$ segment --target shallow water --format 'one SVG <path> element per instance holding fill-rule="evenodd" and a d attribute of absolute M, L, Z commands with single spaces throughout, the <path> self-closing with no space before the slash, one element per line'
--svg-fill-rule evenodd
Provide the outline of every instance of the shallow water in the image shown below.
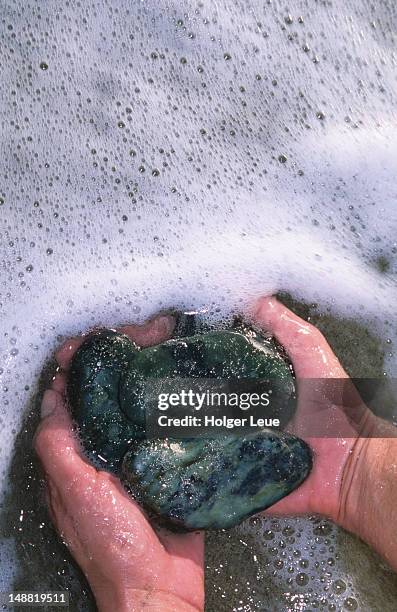
<path fill-rule="evenodd" d="M 14 2 L 1 0 L 0 101 L 2 131 L 0 165 L 0 242 L 2 267 L 0 291 L 1 350 L 0 377 L 2 386 L 0 464 L 3 503 L 0 590 L 5 590 L 15 577 L 17 585 L 29 588 L 32 575 L 44 585 L 73 584 L 77 593 L 81 585 L 65 552 L 55 541 L 44 510 L 36 507 L 39 486 L 27 455 L 35 419 L 42 372 L 59 340 L 92 326 L 138 320 L 167 307 L 201 308 L 217 319 L 241 310 L 259 294 L 285 290 L 298 300 L 318 304 L 313 312 L 356 377 L 395 373 L 396 229 L 396 4 L 390 1 L 242 2 Z M 362 610 L 395 609 L 396 580 L 365 547 L 333 528 L 328 537 L 336 551 L 330 577 L 322 581 L 321 553 L 310 520 L 283 522 L 303 531 L 298 544 L 285 541 L 286 556 L 315 545 L 308 584 L 296 585 L 297 565 L 290 574 L 280 552 L 274 558 L 285 566 L 269 570 L 267 541 L 251 554 L 262 560 L 246 567 L 250 577 L 238 577 L 240 548 L 252 550 L 239 542 L 240 535 L 220 535 L 208 543 L 208 609 L 220 610 L 226 593 L 226 609 L 314 609 L 325 585 L 342 576 L 347 586 L 334 601 L 337 610 L 351 596 Z M 222 539 L 229 565 L 236 558 L 236 567 L 222 571 L 218 539 Z M 54 570 L 43 570 L 43 559 L 54 558 Z M 250 583 L 259 571 L 255 598 Z M 342 328 L 333 317 L 350 317 Z M 27 483 L 36 493 L 25 495 Z"/>

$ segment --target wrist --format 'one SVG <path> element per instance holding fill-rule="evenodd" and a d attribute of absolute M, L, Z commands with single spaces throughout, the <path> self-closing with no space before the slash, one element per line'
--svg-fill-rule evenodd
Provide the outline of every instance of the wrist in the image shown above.
<path fill-rule="evenodd" d="M 353 443 L 343 469 L 336 514 L 335 521 L 344 528 L 366 539 L 363 533 L 368 527 L 372 529 L 371 524 L 374 520 L 373 512 L 376 507 L 374 499 L 378 485 L 383 482 L 383 476 L 385 464 L 388 460 L 390 439 L 396 436 L 397 429 L 391 424 L 386 422 L 367 411 L 360 430 L 360 434 Z"/>
<path fill-rule="evenodd" d="M 372 437 L 358 438 L 345 467 L 341 486 L 339 510 L 336 522 L 349 531 L 354 533 L 378 551 L 389 563 L 393 568 L 397 570 L 397 550 L 393 544 L 394 538 L 394 528 L 397 521 L 397 511 L 395 502 L 397 498 L 397 473 L 395 461 L 397 450 L 396 427 L 379 419 L 376 428 L 372 433 Z"/>
<path fill-rule="evenodd" d="M 371 461 L 371 456 L 372 452 L 371 445 L 373 439 L 359 437 L 355 442 L 347 459 L 343 472 L 336 515 L 335 522 L 345 529 L 363 538 L 364 518 L 366 514 L 366 523 L 370 521 L 366 507 L 366 496 L 370 496 L 369 491 L 371 484 L 377 477 L 378 466 Z"/>

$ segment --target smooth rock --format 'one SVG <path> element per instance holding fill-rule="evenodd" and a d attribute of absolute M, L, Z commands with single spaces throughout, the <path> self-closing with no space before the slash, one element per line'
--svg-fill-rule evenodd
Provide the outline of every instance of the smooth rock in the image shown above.
<path fill-rule="evenodd" d="M 232 527 L 251 515 L 267 508 L 288 494 L 302 483 L 310 471 L 312 464 L 311 449 L 301 440 L 292 436 L 267 430 L 241 437 L 230 435 L 210 439 L 172 440 L 148 440 L 134 443 L 131 450 L 125 457 L 123 468 L 124 475 L 139 493 L 139 501 L 150 511 L 161 517 L 166 524 L 179 525 L 188 529 L 215 529 Z"/>

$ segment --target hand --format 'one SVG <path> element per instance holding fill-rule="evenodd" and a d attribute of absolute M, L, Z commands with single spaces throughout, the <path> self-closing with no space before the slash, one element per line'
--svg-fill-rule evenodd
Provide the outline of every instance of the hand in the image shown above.
<path fill-rule="evenodd" d="M 397 570 L 397 548 L 395 544 L 395 530 L 397 523 L 397 428 L 377 417 L 364 405 L 353 385 L 320 331 L 297 316 L 274 298 L 263 298 L 255 305 L 254 318 L 259 325 L 272 333 L 285 348 L 294 366 L 298 384 L 298 404 L 296 414 L 289 428 L 291 432 L 305 439 L 314 452 L 314 462 L 312 472 L 301 486 L 269 509 L 268 514 L 291 515 L 302 513 L 318 513 L 330 518 L 335 522 L 360 537 L 372 546 Z M 316 435 L 307 436 L 312 430 Z"/>
<path fill-rule="evenodd" d="M 344 370 L 320 331 L 309 323 L 301 319 L 274 298 L 262 298 L 256 306 L 254 317 L 257 323 L 266 330 L 271 332 L 284 347 L 293 363 L 298 385 L 298 403 L 296 415 L 287 430 L 305 439 L 314 452 L 314 462 L 312 472 L 304 483 L 296 490 L 276 504 L 268 511 L 272 514 L 320 513 L 339 523 L 343 522 L 343 483 L 349 481 L 349 466 L 360 453 L 368 440 L 358 435 L 373 422 L 374 416 L 363 404 Z M 354 406 L 347 406 L 342 403 L 349 393 Z"/>
<path fill-rule="evenodd" d="M 42 405 L 42 420 L 35 437 L 35 447 L 42 464 L 46 479 L 50 515 L 62 539 L 87 577 L 100 610 L 137 611 L 144 609 L 168 612 L 202 610 L 204 597 L 203 574 L 203 535 L 199 533 L 175 534 L 162 529 L 154 531 L 140 506 L 126 493 L 118 478 L 104 471 L 98 471 L 83 458 L 65 402 L 65 392 L 67 372 L 72 356 L 85 338 L 77 338 L 69 341 L 58 351 L 57 358 L 60 368 L 53 380 L 51 389 L 44 394 Z M 173 318 L 162 316 L 143 326 L 128 326 L 120 329 L 141 347 L 160 343 L 172 334 Z"/>

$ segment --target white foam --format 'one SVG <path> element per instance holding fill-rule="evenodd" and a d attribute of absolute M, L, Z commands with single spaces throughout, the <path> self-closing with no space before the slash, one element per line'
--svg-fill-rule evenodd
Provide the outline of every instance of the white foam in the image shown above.
<path fill-rule="evenodd" d="M 4 43 L 0 51 L 2 127 L 0 233 L 2 268 L 0 293 L 1 357 L 0 385 L 4 388 L 1 410 L 0 472 L 6 473 L 15 434 L 42 366 L 61 338 L 93 326 L 140 320 L 166 307 L 205 308 L 222 316 L 245 308 L 256 296 L 281 290 L 375 326 L 381 337 L 396 340 L 394 306 L 396 302 L 397 166 L 395 19 L 392 2 L 371 9 L 366 2 L 307 3 L 297 0 L 288 5 L 293 24 L 286 24 L 287 12 L 276 2 L 133 3 L 123 0 L 78 6 L 8 2 L 3 15 Z M 375 263 L 381 257 L 388 261 L 388 272 L 381 274 Z M 396 361 L 392 354 L 386 367 L 394 374 Z"/>

